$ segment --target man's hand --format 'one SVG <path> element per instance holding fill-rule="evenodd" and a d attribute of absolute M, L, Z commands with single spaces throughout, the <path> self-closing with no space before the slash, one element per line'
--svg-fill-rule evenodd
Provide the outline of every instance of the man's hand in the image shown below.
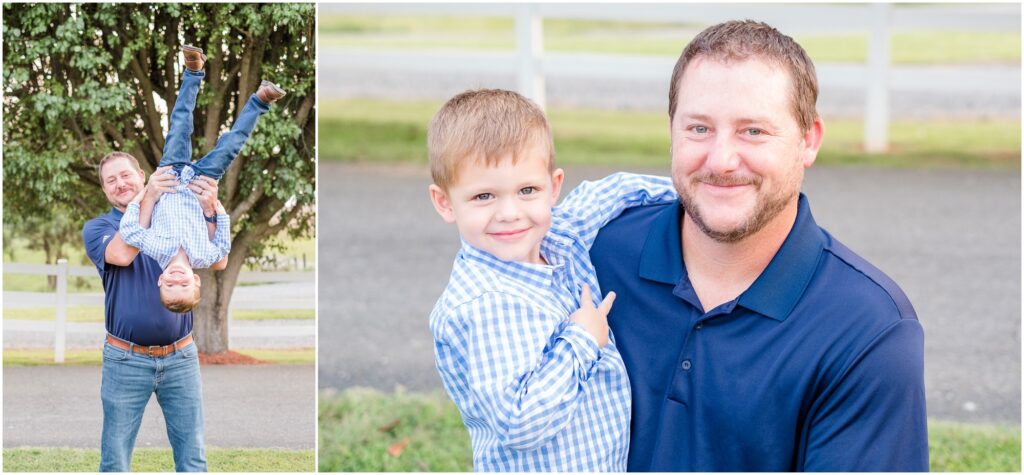
<path fill-rule="evenodd" d="M 607 316 L 615 299 L 615 292 L 609 292 L 599 306 L 595 308 L 593 304 L 590 290 L 588 284 L 583 284 L 580 299 L 581 307 L 570 316 L 570 321 L 580 325 L 590 334 L 595 338 L 599 347 L 603 348 L 608 342 L 609 329 L 607 320 Z"/>
<path fill-rule="evenodd" d="M 218 181 L 212 179 L 212 178 L 200 175 L 194 178 L 187 187 L 195 193 L 201 205 L 204 215 L 210 217 L 216 215 L 218 211 L 217 207 L 218 203 Z"/>
<path fill-rule="evenodd" d="M 164 193 L 175 193 L 178 182 L 177 178 L 172 174 L 167 172 L 171 169 L 171 166 L 158 167 L 151 176 L 145 188 L 146 194 L 150 201 L 154 203 L 159 200 L 160 196 Z"/>

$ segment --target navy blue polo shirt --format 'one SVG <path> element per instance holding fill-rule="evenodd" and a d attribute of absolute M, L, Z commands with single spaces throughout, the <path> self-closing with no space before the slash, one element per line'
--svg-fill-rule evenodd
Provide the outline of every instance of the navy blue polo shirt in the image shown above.
<path fill-rule="evenodd" d="M 121 339 L 145 346 L 168 344 L 185 337 L 191 332 L 193 321 L 192 311 L 179 315 L 166 309 L 161 303 L 157 283 L 162 270 L 158 262 L 142 253 L 138 254 L 129 266 L 123 267 L 105 263 L 105 249 L 118 229 L 123 212 L 113 208 L 110 212 L 86 222 L 83 228 L 83 239 L 88 256 L 96 266 L 103 283 L 105 295 L 105 320 L 107 332 Z"/>
<path fill-rule="evenodd" d="M 786 240 L 762 274 L 737 299 L 704 312 L 688 278 L 681 250 L 681 205 L 674 203 L 631 208 L 601 230 L 590 254 L 603 292 L 616 291 L 618 295 L 608 319 L 629 374 L 633 397 L 629 471 L 928 471 L 928 455 L 923 366 L 923 332 L 910 302 L 894 282 L 816 225 L 805 196 L 800 194 L 798 217 Z"/>

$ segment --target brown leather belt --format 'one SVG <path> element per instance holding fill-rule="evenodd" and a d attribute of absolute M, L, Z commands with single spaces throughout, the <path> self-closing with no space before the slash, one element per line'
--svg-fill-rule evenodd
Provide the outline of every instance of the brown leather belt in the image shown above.
<path fill-rule="evenodd" d="M 171 344 L 160 346 L 143 346 L 131 344 L 108 334 L 106 340 L 111 345 L 124 350 L 131 350 L 136 353 L 147 355 L 153 357 L 163 357 L 183 348 L 194 341 L 191 334 L 180 340 Z"/>

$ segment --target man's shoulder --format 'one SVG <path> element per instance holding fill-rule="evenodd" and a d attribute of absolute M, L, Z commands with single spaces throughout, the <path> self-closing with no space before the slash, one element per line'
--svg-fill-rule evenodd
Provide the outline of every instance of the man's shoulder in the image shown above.
<path fill-rule="evenodd" d="M 606 224 L 598 233 L 603 237 L 606 235 L 611 236 L 622 236 L 627 237 L 641 235 L 646 235 L 654 221 L 665 212 L 669 208 L 675 208 L 679 206 L 678 201 L 642 205 L 625 209 L 621 214 Z"/>
<path fill-rule="evenodd" d="M 837 240 L 822 229 L 824 237 L 824 254 L 826 269 L 830 274 L 830 290 L 832 298 L 854 303 L 865 314 L 893 323 L 897 320 L 917 320 L 917 315 L 909 299 L 897 283 L 881 270 Z"/>
<path fill-rule="evenodd" d="M 113 217 L 111 212 L 106 212 L 95 217 L 85 222 L 83 226 L 83 232 L 89 232 L 108 227 L 117 227 L 119 221 Z"/>

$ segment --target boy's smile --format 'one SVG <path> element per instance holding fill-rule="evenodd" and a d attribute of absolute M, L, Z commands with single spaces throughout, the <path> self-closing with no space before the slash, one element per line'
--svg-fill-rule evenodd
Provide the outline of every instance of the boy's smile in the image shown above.
<path fill-rule="evenodd" d="M 431 185 L 431 197 L 438 212 L 446 222 L 456 224 L 463 239 L 476 248 L 490 253 L 503 260 L 543 264 L 539 245 L 551 226 L 551 209 L 557 200 L 564 175 L 561 169 L 550 171 L 548 146 L 542 142 L 525 147 L 517 152 L 517 162 L 513 164 L 513 153 L 509 152 L 499 160 L 497 166 L 487 166 L 480 160 L 467 159 L 459 169 L 457 180 L 445 191 L 435 185 Z"/>

